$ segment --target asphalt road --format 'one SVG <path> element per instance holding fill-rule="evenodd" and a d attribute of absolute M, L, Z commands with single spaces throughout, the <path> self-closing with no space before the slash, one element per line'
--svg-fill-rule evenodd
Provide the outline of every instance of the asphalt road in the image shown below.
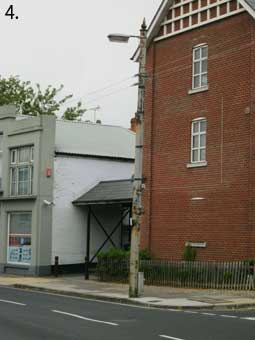
<path fill-rule="evenodd" d="M 255 311 L 210 311 L 206 312 L 182 311 L 174 311 L 153 309 L 87 300 L 6 288 L 0 288 L 0 338 L 4 340 L 61 340 L 69 339 L 76 340 L 117 340 L 128 339 L 141 340 L 146 339 L 198 340 L 255 340 Z"/>

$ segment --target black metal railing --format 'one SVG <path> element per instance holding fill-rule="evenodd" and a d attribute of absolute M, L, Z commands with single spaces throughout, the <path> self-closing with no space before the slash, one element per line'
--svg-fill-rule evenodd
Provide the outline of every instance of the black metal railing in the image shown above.
<path fill-rule="evenodd" d="M 139 271 L 144 272 L 145 284 L 148 285 L 165 286 L 189 288 L 233 289 L 242 290 L 254 289 L 254 266 L 246 262 L 209 262 L 191 261 L 193 262 L 182 261 L 140 260 Z M 100 258 L 99 257 L 96 272 L 99 281 L 112 282 L 127 283 L 129 274 L 129 258 L 122 259 L 116 258 Z"/>

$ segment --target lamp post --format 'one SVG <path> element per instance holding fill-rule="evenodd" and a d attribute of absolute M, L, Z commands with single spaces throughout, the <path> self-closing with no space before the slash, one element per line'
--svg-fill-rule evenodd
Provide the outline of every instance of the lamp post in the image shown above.
<path fill-rule="evenodd" d="M 139 49 L 140 53 L 139 58 L 139 78 L 138 101 L 136 117 L 136 139 L 135 162 L 135 168 L 133 184 L 133 193 L 132 216 L 131 248 L 130 257 L 129 297 L 138 297 L 140 292 L 139 291 L 139 256 L 140 234 L 141 219 L 143 214 L 142 199 L 142 192 L 144 187 L 142 170 L 143 154 L 144 126 L 144 110 L 145 92 L 146 70 L 146 57 L 147 35 L 147 27 L 144 19 L 139 36 L 118 34 L 110 34 L 108 37 L 110 41 L 115 42 L 127 43 L 129 39 L 134 37 L 139 39 Z"/>

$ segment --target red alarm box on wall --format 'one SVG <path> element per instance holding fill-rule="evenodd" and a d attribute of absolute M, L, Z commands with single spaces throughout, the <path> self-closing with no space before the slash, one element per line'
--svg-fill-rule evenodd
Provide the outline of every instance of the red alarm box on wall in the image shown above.
<path fill-rule="evenodd" d="M 46 168 L 46 177 L 51 177 L 52 173 L 52 169 L 50 168 Z"/>

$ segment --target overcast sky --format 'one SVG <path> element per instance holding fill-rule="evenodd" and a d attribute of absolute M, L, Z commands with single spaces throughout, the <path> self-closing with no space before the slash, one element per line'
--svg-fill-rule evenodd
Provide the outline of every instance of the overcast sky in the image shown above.
<path fill-rule="evenodd" d="M 137 88 L 129 86 L 138 80 L 131 77 L 138 71 L 137 64 L 129 61 L 136 47 L 135 39 L 128 44 L 119 44 L 107 42 L 107 34 L 115 32 L 133 34 L 138 34 L 144 16 L 149 24 L 159 5 L 161 0 L 40 0 L 0 0 L 0 27 L 1 37 L 0 70 L 1 76 L 20 75 L 22 79 L 40 83 L 44 86 L 51 84 L 55 86 L 65 84 L 65 94 L 72 93 L 77 101 L 80 97 L 87 108 L 101 107 L 97 117 L 107 124 L 121 125 L 128 127 L 130 119 L 136 111 Z M 14 5 L 15 14 L 20 18 L 12 20 L 4 15 L 10 4 Z M 87 119 L 92 119 L 92 112 L 87 112 Z M 96 91 L 105 87 L 109 87 L 102 91 Z"/>

